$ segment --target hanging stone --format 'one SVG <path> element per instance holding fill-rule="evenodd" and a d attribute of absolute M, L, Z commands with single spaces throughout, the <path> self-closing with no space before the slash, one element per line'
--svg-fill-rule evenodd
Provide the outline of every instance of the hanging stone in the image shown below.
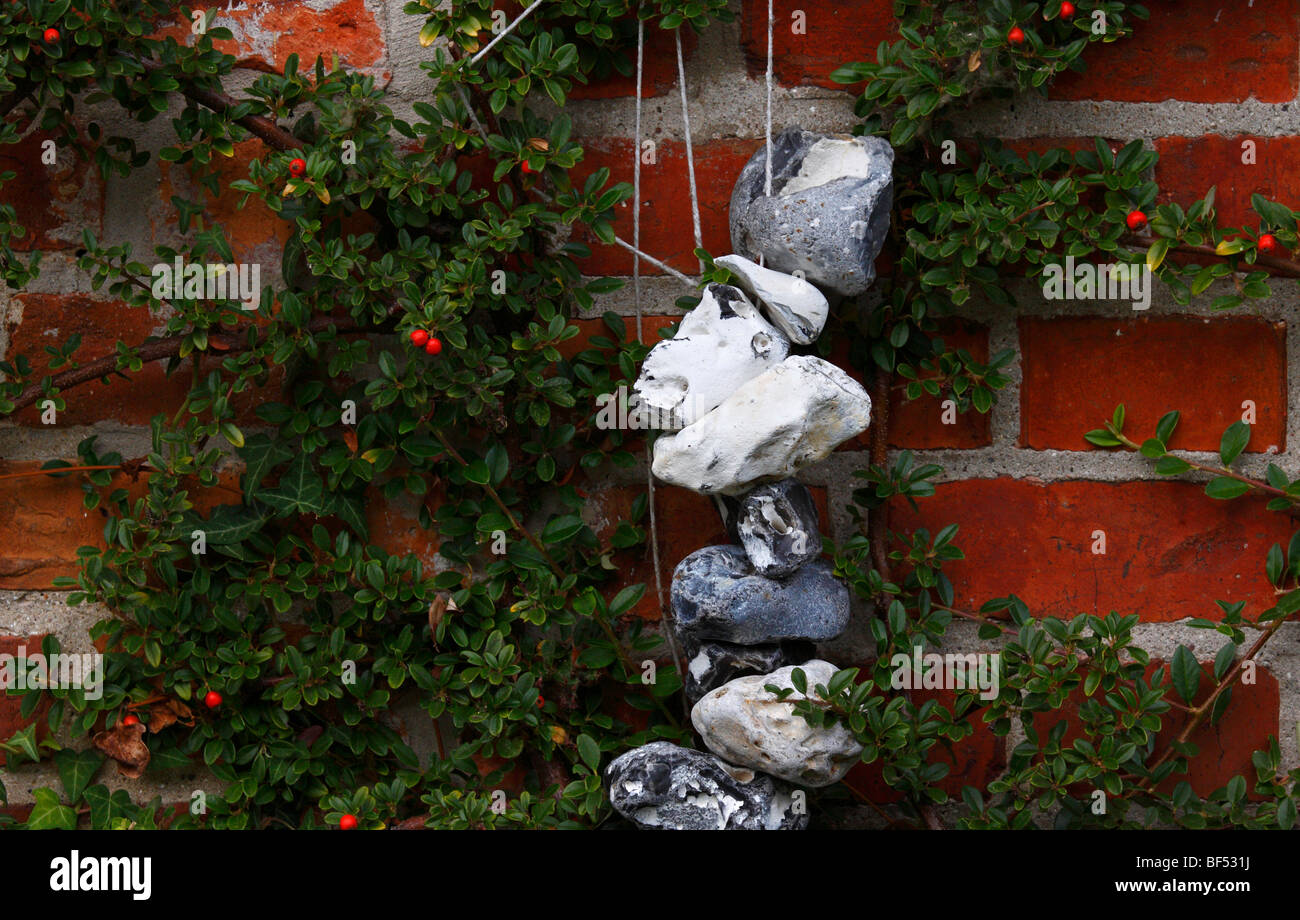
<path fill-rule="evenodd" d="M 870 423 L 871 400 L 862 386 L 833 364 L 812 356 L 794 356 L 744 384 L 705 416 L 674 434 L 659 437 L 654 446 L 652 470 L 663 481 L 706 494 L 739 495 L 757 485 L 789 477 L 830 455 L 838 445 L 864 431 Z"/>
<path fill-rule="evenodd" d="M 688 640 L 683 642 L 686 661 L 686 672 L 684 690 L 687 700 L 693 704 L 707 693 L 740 676 L 768 673 L 782 666 L 806 660 L 814 654 L 815 649 L 811 642 L 790 642 L 749 646 L 710 640 Z"/>
<path fill-rule="evenodd" d="M 795 809 L 793 791 L 786 783 L 747 768 L 734 767 L 707 753 L 685 748 L 660 740 L 626 752 L 610 763 L 604 774 L 612 808 L 642 829 L 707 830 L 804 830 L 808 824 L 806 809 Z"/>
<path fill-rule="evenodd" d="M 769 577 L 783 577 L 791 574 L 802 565 L 818 557 L 822 550 L 816 505 L 808 488 L 794 479 L 785 479 L 778 482 L 757 487 L 738 498 L 724 496 L 723 500 L 728 510 L 726 522 L 730 536 L 745 549 L 751 564 L 758 574 Z"/>
<path fill-rule="evenodd" d="M 732 254 L 717 258 L 715 264 L 727 268 L 732 274 L 738 287 L 754 298 L 769 320 L 784 332 L 793 343 L 812 344 L 821 332 L 829 316 L 829 304 L 824 294 L 805 279 L 766 268 L 742 256 Z"/>
<path fill-rule="evenodd" d="M 852 297 L 864 293 L 875 279 L 875 264 L 889 227 L 892 192 L 893 150 L 886 140 L 874 137 L 825 136 L 791 126 L 774 139 L 772 147 L 772 196 L 765 195 L 766 147 L 760 148 L 743 169 L 734 189 L 730 205 L 730 226 L 733 251 L 757 262 L 761 256 L 767 268 L 790 274 L 802 270 L 805 278 L 829 293 Z"/>
<path fill-rule="evenodd" d="M 737 287 L 715 283 L 707 286 L 700 302 L 682 321 L 674 338 L 658 344 L 648 353 L 634 387 L 630 408 L 641 414 L 646 428 L 678 429 L 697 421 L 743 384 L 781 363 L 789 353 L 789 342 L 785 335 L 765 320 Z"/>
<path fill-rule="evenodd" d="M 676 627 L 684 642 L 710 640 L 747 645 L 758 645 L 793 640 L 825 641 L 837 637 L 847 627 L 851 612 L 848 588 L 833 575 L 833 566 L 822 560 L 813 560 L 782 581 L 755 574 L 746 553 L 738 546 L 721 545 L 704 547 L 683 558 L 674 571 L 670 589 L 671 607 Z"/>
<path fill-rule="evenodd" d="M 838 668 L 828 662 L 814 659 L 798 666 L 804 671 L 809 698 L 796 690 L 782 701 L 764 687 L 770 684 L 784 689 L 793 687 L 790 676 L 795 666 L 786 666 L 766 675 L 741 677 L 704 696 L 692 709 L 691 721 L 709 749 L 725 760 L 760 770 L 799 785 L 821 787 L 840 781 L 860 758 L 863 748 L 841 722 L 829 727 L 814 727 L 794 711 L 793 701 L 816 697 L 814 686 L 827 684 Z"/>

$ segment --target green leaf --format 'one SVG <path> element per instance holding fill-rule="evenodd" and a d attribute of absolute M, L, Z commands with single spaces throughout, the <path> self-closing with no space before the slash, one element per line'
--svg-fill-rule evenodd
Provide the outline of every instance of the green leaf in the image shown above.
<path fill-rule="evenodd" d="M 1095 445 L 1105 447 L 1111 447 L 1122 446 L 1122 442 L 1108 431 L 1104 429 L 1095 429 L 1088 432 L 1084 435 L 1085 440 Z"/>
<path fill-rule="evenodd" d="M 1199 684 L 1200 676 L 1200 667 L 1193 653 L 1185 646 L 1180 645 L 1176 650 L 1171 665 L 1171 679 L 1175 689 L 1185 702 L 1190 704 L 1194 701 Z"/>
<path fill-rule="evenodd" d="M 1228 477 L 1222 476 L 1212 480 L 1205 486 L 1205 494 L 1212 498 L 1224 500 L 1235 498 L 1244 494 L 1250 490 L 1250 484 Z"/>
<path fill-rule="evenodd" d="M 281 513 L 307 513 L 320 514 L 325 513 L 323 480 L 313 469 L 310 455 L 302 451 L 282 476 L 276 488 L 259 492 L 258 497 Z"/>
<path fill-rule="evenodd" d="M 37 830 L 58 829 L 75 830 L 77 822 L 76 812 L 70 807 L 61 803 L 53 790 L 43 787 L 32 790 L 35 803 L 25 824 L 28 829 Z"/>
<path fill-rule="evenodd" d="M 1189 464 L 1180 458 L 1170 455 L 1165 455 L 1158 460 L 1154 467 L 1156 474 L 1168 476 L 1177 475 L 1185 472 L 1191 468 Z"/>
<path fill-rule="evenodd" d="M 635 606 L 642 598 L 646 591 L 646 585 L 642 583 L 626 586 L 619 591 L 609 605 L 609 611 L 612 616 L 618 616 Z"/>
<path fill-rule="evenodd" d="M 491 475 L 491 481 L 493 485 L 498 485 L 506 478 L 509 468 L 509 458 L 506 450 L 501 444 L 495 444 L 487 450 L 486 459 Z"/>
<path fill-rule="evenodd" d="M 1169 442 L 1180 419 L 1180 415 L 1179 411 L 1175 410 L 1165 414 L 1159 421 L 1156 428 L 1156 437 L 1161 441 L 1167 445 Z"/>
<path fill-rule="evenodd" d="M 227 441 L 237 448 L 245 446 L 245 440 L 244 436 L 238 427 L 232 422 L 227 420 L 220 423 L 220 431 Z"/>
<path fill-rule="evenodd" d="M 600 751 L 599 746 L 595 740 L 584 732 L 578 736 L 577 745 L 579 756 L 586 765 L 594 771 L 597 771 L 600 763 Z"/>
<path fill-rule="evenodd" d="M 548 522 L 541 535 L 541 540 L 548 544 L 555 544 L 565 542 L 581 531 L 584 525 L 582 519 L 576 515 L 563 515 L 555 518 Z"/>
<path fill-rule="evenodd" d="M 486 462 L 480 459 L 476 459 L 468 464 L 464 469 L 464 474 L 467 480 L 479 485 L 487 485 L 491 479 L 491 472 Z"/>
<path fill-rule="evenodd" d="M 1243 422 L 1239 421 L 1234 423 L 1226 429 L 1221 440 L 1220 455 L 1223 464 L 1226 468 L 1236 459 L 1248 444 L 1251 434 L 1251 427 Z"/>
<path fill-rule="evenodd" d="M 91 749 L 76 751 L 65 748 L 55 753 L 53 759 L 59 773 L 66 799 L 73 804 L 79 802 L 88 785 L 105 760 L 104 756 Z"/>
<path fill-rule="evenodd" d="M 1235 661 L 1236 654 L 1238 650 L 1238 646 L 1232 642 L 1227 642 L 1220 650 L 1216 656 L 1214 664 L 1214 672 L 1216 680 L 1222 680 Z"/>

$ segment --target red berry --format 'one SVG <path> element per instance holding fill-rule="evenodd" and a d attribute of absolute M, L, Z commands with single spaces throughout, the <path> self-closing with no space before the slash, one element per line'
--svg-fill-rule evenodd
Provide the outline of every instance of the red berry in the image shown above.
<path fill-rule="evenodd" d="M 135 714 L 127 714 L 122 720 L 122 725 L 129 726 L 139 724 L 140 720 Z"/>
<path fill-rule="evenodd" d="M 223 698 L 221 694 L 215 691 L 208 691 L 204 697 L 204 703 L 207 708 L 214 709 L 221 705 Z"/>
<path fill-rule="evenodd" d="M 43 37 L 44 41 L 51 44 L 58 41 L 60 37 L 60 33 L 58 29 L 54 28 L 49 28 L 44 31 Z"/>
<path fill-rule="evenodd" d="M 1007 35 L 1007 38 L 1010 43 L 1016 45 L 1022 44 L 1025 40 L 1025 33 L 1020 27 L 1016 26 L 1011 28 Z"/>
<path fill-rule="evenodd" d="M 442 349 L 442 343 L 437 337 L 430 337 L 425 345 L 425 351 L 431 355 L 436 355 L 440 353 Z"/>
<path fill-rule="evenodd" d="M 537 699 L 536 704 L 538 708 L 543 708 L 545 705 L 545 699 L 540 694 Z"/>
<path fill-rule="evenodd" d="M 1134 210 L 1127 215 L 1126 224 L 1130 230 L 1137 231 L 1141 229 L 1147 225 L 1147 217 L 1145 213 L 1139 210 Z"/>
<path fill-rule="evenodd" d="M 341 816 L 339 823 L 339 830 L 353 830 L 357 828 L 358 824 L 358 820 L 354 815 L 349 813 Z"/>
<path fill-rule="evenodd" d="M 304 175 L 306 170 L 306 164 L 304 159 L 300 158 L 294 158 L 289 165 L 289 171 L 292 176 L 296 177 L 300 177 Z"/>
<path fill-rule="evenodd" d="M 1064 0 L 1061 5 L 1060 10 L 1060 18 L 1067 19 L 1073 16 L 1075 12 L 1075 7 L 1073 3 L 1068 0 Z"/>
<path fill-rule="evenodd" d="M 1257 243 L 1258 249 L 1261 253 L 1268 254 L 1276 250 L 1277 246 L 1277 239 L 1271 234 L 1264 233 L 1260 236 Z"/>
<path fill-rule="evenodd" d="M 529 164 L 528 160 L 524 160 L 521 165 L 522 171 L 526 174 L 531 174 L 536 172 Z"/>
<path fill-rule="evenodd" d="M 410 336 L 410 340 L 416 347 L 423 347 L 429 339 L 429 333 L 422 329 L 416 329 L 411 331 Z"/>

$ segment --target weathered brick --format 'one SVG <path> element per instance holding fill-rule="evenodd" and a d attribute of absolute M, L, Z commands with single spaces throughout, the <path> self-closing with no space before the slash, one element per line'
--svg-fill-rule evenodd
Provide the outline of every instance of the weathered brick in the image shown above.
<path fill-rule="evenodd" d="M 426 578 L 438 572 L 436 553 L 441 543 L 436 530 L 422 526 L 419 520 L 419 509 L 421 502 L 434 510 L 443 498 L 441 487 L 422 497 L 403 493 L 394 500 L 385 500 L 379 488 L 370 488 L 367 492 L 365 513 L 369 534 L 369 541 L 390 554 L 405 557 L 412 554 L 420 558 Z"/>
<path fill-rule="evenodd" d="M 1249 4 L 1180 3 L 1176 0 L 1149 0 L 1150 20 L 1134 22 L 1134 35 L 1118 42 L 1090 44 L 1083 55 L 1086 71 L 1062 73 L 1050 90 L 1052 99 L 1091 99 L 1136 102 L 1158 102 L 1169 99 L 1200 103 L 1239 102 L 1252 98 L 1265 102 L 1285 102 L 1296 98 L 1300 41 L 1296 0 L 1257 0 Z"/>
<path fill-rule="evenodd" d="M 657 138 L 654 164 L 642 164 L 641 249 L 676 269 L 693 275 L 698 270 L 692 226 L 692 213 L 685 147 L 677 140 Z M 731 191 L 744 165 L 762 142 L 756 139 L 726 139 L 693 145 L 693 150 L 704 247 L 717 256 L 732 251 L 728 218 Z M 611 169 L 610 183 L 633 181 L 632 141 L 624 138 L 597 138 L 584 140 L 585 159 L 570 172 L 576 186 L 602 166 Z M 632 254 L 620 247 L 598 243 L 590 233 L 582 232 L 574 235 L 592 246 L 592 256 L 579 262 L 584 273 L 591 275 L 632 275 Z M 614 231 L 629 244 L 633 237 L 633 207 L 630 198 L 615 209 Z M 657 267 L 642 263 L 642 274 L 660 274 Z"/>
<path fill-rule="evenodd" d="M 1082 435 L 1110 418 L 1118 403 L 1126 405 L 1126 432 L 1138 442 L 1154 435 L 1157 420 L 1168 411 L 1178 409 L 1182 415 L 1171 446 L 1186 449 L 1218 449 L 1223 429 L 1242 418 L 1246 400 L 1254 403 L 1256 415 L 1250 450 L 1285 449 L 1286 399 L 1285 324 L 1252 317 L 1216 317 L 1212 319 L 1162 316 L 1147 318 L 1025 318 L 1020 321 L 1023 378 L 1020 445 L 1037 449 L 1088 449 Z"/>
<path fill-rule="evenodd" d="M 876 49 L 881 41 L 891 41 L 897 38 L 893 4 L 887 0 L 863 0 L 850 4 L 793 0 L 774 0 L 772 10 L 774 27 L 772 36 L 774 77 L 785 85 L 813 85 L 842 89 L 846 87 L 831 80 L 830 73 L 849 62 L 875 61 Z M 742 0 L 742 41 L 748 72 L 755 77 L 765 76 L 767 64 L 767 3 L 763 0 Z M 806 34 L 795 34 L 799 13 L 803 14 Z"/>
<path fill-rule="evenodd" d="M 42 143 L 53 138 L 47 134 L 36 132 L 17 143 L 0 147 L 0 173 L 12 170 L 17 175 L 3 185 L 3 200 L 14 207 L 18 223 L 24 227 L 27 234 L 12 241 L 11 246 L 18 251 L 71 249 L 82 246 L 82 229 L 89 229 L 98 236 L 102 234 L 103 188 L 98 172 L 88 160 L 82 159 L 67 147 L 55 148 L 55 164 L 42 163 Z"/>
<path fill-rule="evenodd" d="M 43 350 L 47 346 L 61 346 L 73 333 L 80 333 L 83 341 L 74 358 L 81 364 L 114 353 L 118 338 L 134 346 L 160 329 L 159 319 L 144 308 L 131 308 L 120 302 L 97 300 L 82 294 L 21 294 L 14 296 L 22 314 L 10 313 L 10 343 L 5 357 L 12 361 L 19 354 L 26 354 L 37 381 L 45 374 L 51 357 Z M 87 425 L 102 421 L 115 421 L 125 424 L 147 424 L 156 412 L 174 412 L 189 389 L 188 361 L 168 378 L 161 362 L 147 363 L 127 380 L 112 375 L 107 386 L 97 379 L 68 390 L 63 394 L 68 409 L 57 414 L 57 426 Z M 41 426 L 39 402 L 13 417 L 21 425 Z"/>
<path fill-rule="evenodd" d="M 933 534 L 951 522 L 961 525 L 954 542 L 966 556 L 943 567 L 954 583 L 957 606 L 973 610 L 986 600 L 1014 593 L 1026 602 L 1034 616 L 1070 617 L 1080 613 L 1138 615 L 1145 621 L 1172 621 L 1189 617 L 1220 618 L 1215 600 L 1248 601 L 1247 613 L 1258 613 L 1274 603 L 1274 594 L 1264 575 L 1264 558 L 1272 543 L 1287 543 L 1292 532 L 1284 515 L 1265 512 L 1263 499 L 1243 498 L 1228 503 L 1209 499 L 1198 484 L 1172 481 L 1114 483 L 1086 481 L 1043 482 L 1031 479 L 996 478 L 956 481 L 939 485 L 935 496 L 921 500 L 915 512 L 903 502 L 889 507 L 889 529 L 906 534 L 923 525 Z M 1105 554 L 1092 553 L 1098 530 L 1105 533 Z"/>
<path fill-rule="evenodd" d="M 1300 137 L 1209 136 L 1193 138 L 1176 136 L 1156 138 L 1155 147 L 1160 156 L 1154 173 L 1162 202 L 1176 202 L 1185 206 L 1204 197 L 1212 185 L 1215 189 L 1215 208 L 1218 226 L 1240 226 L 1260 230 L 1260 217 L 1251 210 L 1251 196 L 1256 193 L 1294 208 L 1300 205 L 1300 185 L 1293 167 L 1300 155 Z M 1248 141 L 1253 143 L 1254 163 L 1242 163 L 1250 148 L 1242 146 Z"/>
<path fill-rule="evenodd" d="M 220 10 L 210 26 L 229 28 L 234 39 L 213 41 L 215 49 L 238 58 L 239 66 L 280 72 L 290 54 L 298 54 L 304 71 L 311 70 L 317 55 L 324 56 L 326 68 L 331 67 L 331 57 L 337 55 L 341 63 L 352 68 L 364 68 L 376 66 L 384 57 L 383 30 L 365 0 L 317 0 L 309 4 L 296 0 L 260 0 Z M 184 44 L 192 44 L 190 23 L 182 21 L 160 30 L 158 37 L 172 37 Z M 408 16 L 415 29 L 419 21 Z"/>

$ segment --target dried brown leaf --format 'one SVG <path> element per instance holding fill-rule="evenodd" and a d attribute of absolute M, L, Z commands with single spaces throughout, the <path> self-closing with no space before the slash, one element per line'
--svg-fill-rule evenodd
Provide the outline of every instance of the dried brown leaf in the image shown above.
<path fill-rule="evenodd" d="M 112 729 L 98 733 L 92 739 L 93 746 L 117 762 L 119 774 L 128 778 L 136 779 L 143 776 L 151 757 L 150 752 L 142 739 L 147 727 L 142 723 L 127 725 L 119 723 Z"/>

